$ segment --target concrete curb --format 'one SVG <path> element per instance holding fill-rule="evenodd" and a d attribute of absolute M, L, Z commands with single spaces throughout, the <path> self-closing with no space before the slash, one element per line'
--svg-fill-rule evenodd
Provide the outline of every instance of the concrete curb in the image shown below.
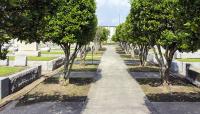
<path fill-rule="evenodd" d="M 9 95 L 9 96 L 6 97 L 1 100 L 0 101 L 0 109 L 2 108 L 7 104 L 15 100 L 19 99 L 29 92 L 37 86 L 46 79 L 58 73 L 59 73 L 62 68 L 63 67 L 58 68 L 57 70 L 49 72 L 50 73 L 44 74 L 43 73 L 42 77 L 28 85 L 22 89 L 14 93 Z"/>

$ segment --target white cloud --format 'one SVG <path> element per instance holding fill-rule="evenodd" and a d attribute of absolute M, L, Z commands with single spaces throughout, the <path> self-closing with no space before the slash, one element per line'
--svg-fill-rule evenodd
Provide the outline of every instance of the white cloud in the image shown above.
<path fill-rule="evenodd" d="M 129 0 L 96 0 L 97 4 L 98 9 L 99 8 L 104 6 L 105 5 L 109 5 L 111 7 L 130 7 Z"/>
<path fill-rule="evenodd" d="M 108 0 L 108 4 L 111 4 L 117 7 L 130 7 L 129 0 Z"/>
<path fill-rule="evenodd" d="M 97 6 L 97 13 L 99 25 L 118 25 L 119 23 L 119 15 L 120 17 L 120 22 L 124 22 L 124 19 L 125 21 L 127 15 L 128 15 L 130 8 L 129 0 L 96 0 Z"/>

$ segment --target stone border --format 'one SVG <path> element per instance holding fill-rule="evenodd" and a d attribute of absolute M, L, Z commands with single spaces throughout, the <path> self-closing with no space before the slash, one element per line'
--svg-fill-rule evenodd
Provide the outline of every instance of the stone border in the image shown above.
<path fill-rule="evenodd" d="M 200 87 L 200 70 L 196 69 L 192 67 L 193 68 L 189 68 L 188 72 L 188 76 L 185 78 L 195 85 L 199 87 Z"/>
<path fill-rule="evenodd" d="M 10 94 L 11 93 L 15 92 L 29 84 L 37 79 L 41 77 L 41 66 L 36 66 L 38 67 L 34 67 L 27 70 L 25 70 L 21 72 L 14 74 L 10 76 L 7 77 L 10 79 L 10 85 L 9 83 L 10 87 L 9 86 L 10 90 Z"/>
<path fill-rule="evenodd" d="M 100 64 L 101 60 L 94 60 L 93 62 L 91 61 L 85 61 L 85 64 L 92 64 L 96 65 Z M 79 61 L 75 61 L 74 64 L 80 64 L 82 62 L 78 60 Z"/>
<path fill-rule="evenodd" d="M 58 58 L 48 62 L 48 65 L 47 70 L 53 71 L 54 70 L 60 67 L 64 64 L 64 57 L 60 57 Z"/>
<path fill-rule="evenodd" d="M 150 78 L 156 79 L 154 78 L 160 79 L 161 77 L 160 78 L 160 73 L 158 72 L 129 72 L 134 78 L 139 79 L 146 79 L 144 78 L 152 79 Z"/>
<path fill-rule="evenodd" d="M 60 67 L 64 64 L 64 57 L 60 57 L 53 60 L 49 61 L 28 61 L 28 66 L 32 66 L 31 67 L 38 65 L 41 65 L 42 67 L 42 71 L 52 71 Z"/>
<path fill-rule="evenodd" d="M 37 80 L 28 85 L 22 89 L 16 92 L 9 95 L 1 100 L 0 101 L 0 108 L 2 108 L 7 104 L 12 101 L 13 101 L 22 97 L 33 89 L 42 82 L 46 79 L 57 74 L 58 73 L 59 73 L 62 68 L 62 67 L 59 68 L 46 74 L 42 76 Z"/>
<path fill-rule="evenodd" d="M 1 84 L 0 93 L 0 99 L 1 99 L 19 90 L 28 85 L 37 79 L 40 78 L 41 74 L 41 66 L 36 66 L 38 67 L 34 67 L 17 73 L 9 76 L 8 77 L 4 77 L 0 79 L 0 86 Z"/>

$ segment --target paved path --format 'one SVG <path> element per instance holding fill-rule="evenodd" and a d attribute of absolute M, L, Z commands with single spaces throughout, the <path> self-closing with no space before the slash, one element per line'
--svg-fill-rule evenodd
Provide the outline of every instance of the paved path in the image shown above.
<path fill-rule="evenodd" d="M 86 108 L 83 112 L 82 114 L 151 114 L 150 108 L 148 100 L 146 100 L 145 96 L 139 85 L 131 76 L 127 71 L 127 68 L 123 61 L 120 57 L 115 51 L 115 47 L 113 46 L 108 46 L 106 51 L 102 58 L 101 65 L 100 63 L 100 68 L 101 70 L 99 74 L 99 78 L 97 82 L 93 84 L 90 90 L 89 95 L 88 102 Z"/>

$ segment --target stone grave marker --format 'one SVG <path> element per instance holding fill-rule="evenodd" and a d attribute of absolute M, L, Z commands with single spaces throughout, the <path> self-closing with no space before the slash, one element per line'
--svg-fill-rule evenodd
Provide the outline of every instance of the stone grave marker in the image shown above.
<path fill-rule="evenodd" d="M 36 43 L 27 44 L 24 42 L 19 42 L 17 43 L 18 45 L 18 52 L 15 53 L 15 55 L 31 56 L 40 56 L 40 51 L 38 51 L 38 44 Z"/>
<path fill-rule="evenodd" d="M 18 56 L 15 56 L 15 59 L 14 66 L 27 66 L 27 56 L 20 55 L 16 55 Z"/>

